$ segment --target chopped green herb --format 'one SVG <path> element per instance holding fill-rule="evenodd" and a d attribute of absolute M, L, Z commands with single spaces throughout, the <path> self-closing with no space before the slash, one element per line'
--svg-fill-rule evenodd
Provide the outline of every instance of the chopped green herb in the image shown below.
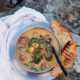
<path fill-rule="evenodd" d="M 38 43 L 40 44 L 41 40 L 42 39 L 38 39 Z"/>
<path fill-rule="evenodd" d="M 34 71 L 40 71 L 36 68 L 34 68 Z"/>
<path fill-rule="evenodd" d="M 35 53 L 34 54 L 34 58 L 38 57 L 36 56 L 39 55 L 40 57 L 41 53 L 42 52 L 37 52 Z"/>
<path fill-rule="evenodd" d="M 33 35 L 37 32 L 33 32 L 32 35 Z"/>
<path fill-rule="evenodd" d="M 48 51 L 48 49 L 45 50 Z"/>
<path fill-rule="evenodd" d="M 26 51 L 27 52 L 29 53 L 29 50 L 27 48 Z"/>

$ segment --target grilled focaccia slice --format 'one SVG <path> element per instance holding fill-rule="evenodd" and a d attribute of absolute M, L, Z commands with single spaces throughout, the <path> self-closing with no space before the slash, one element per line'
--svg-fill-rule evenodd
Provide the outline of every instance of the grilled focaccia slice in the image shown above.
<path fill-rule="evenodd" d="M 62 26 L 58 21 L 54 21 L 51 23 L 51 27 L 53 31 L 58 39 L 61 45 L 62 50 L 63 48 L 68 41 L 73 41 L 71 36 L 67 29 Z"/>
<path fill-rule="evenodd" d="M 65 69 L 68 70 L 72 65 L 76 56 L 76 44 L 74 42 L 70 42 L 68 45 L 67 44 L 63 50 L 62 51 L 62 55 L 61 53 L 60 59 Z M 63 74 L 63 72 L 60 67 L 59 64 L 56 64 L 52 70 L 51 73 L 53 76 L 57 77 L 62 74 Z"/>
<path fill-rule="evenodd" d="M 67 29 L 62 26 L 61 25 L 58 21 L 55 21 L 51 23 L 51 27 L 53 31 L 58 39 L 60 43 L 62 50 L 60 57 L 60 59 L 65 69 L 68 70 L 72 65 L 76 56 L 76 45 L 71 36 Z M 63 74 L 63 72 L 60 67 L 58 63 L 54 66 L 54 67 L 51 72 L 51 75 L 55 76 L 56 77 L 57 77 L 62 74 Z"/>

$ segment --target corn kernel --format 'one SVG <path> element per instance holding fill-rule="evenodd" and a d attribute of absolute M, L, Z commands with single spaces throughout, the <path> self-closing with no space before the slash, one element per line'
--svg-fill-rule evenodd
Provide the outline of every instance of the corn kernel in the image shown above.
<path fill-rule="evenodd" d="M 33 53 L 34 51 L 34 47 L 30 47 L 30 53 Z"/>

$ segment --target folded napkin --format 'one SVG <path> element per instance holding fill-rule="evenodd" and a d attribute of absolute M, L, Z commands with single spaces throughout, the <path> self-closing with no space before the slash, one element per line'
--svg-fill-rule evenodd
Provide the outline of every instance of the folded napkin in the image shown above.
<path fill-rule="evenodd" d="M 9 55 L 7 51 L 7 49 L 10 39 L 12 39 L 12 35 L 14 34 L 16 30 L 19 30 L 19 28 L 30 24 L 38 21 L 42 21 L 48 23 L 48 22 L 42 14 L 30 8 L 22 7 L 21 9 L 17 11 L 12 15 L 7 16 L 0 19 L 0 80 L 39 80 L 43 79 L 42 80 L 44 79 L 49 80 L 49 79 L 51 80 L 53 77 L 52 76 L 48 77 L 46 76 L 50 75 L 50 73 L 46 73 L 42 75 L 39 75 L 39 78 L 35 79 L 37 78 L 33 77 L 30 78 L 30 76 L 27 76 L 27 73 L 23 73 L 26 75 L 24 77 L 22 74 L 18 74 L 17 70 L 16 72 L 13 66 L 10 62 L 9 59 Z"/>

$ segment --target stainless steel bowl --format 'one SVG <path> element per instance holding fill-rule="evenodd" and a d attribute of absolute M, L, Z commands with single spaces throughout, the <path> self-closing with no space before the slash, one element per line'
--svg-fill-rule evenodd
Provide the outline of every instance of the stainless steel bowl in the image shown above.
<path fill-rule="evenodd" d="M 36 72 L 28 69 L 23 66 L 18 59 L 16 53 L 16 44 L 21 35 L 26 31 L 31 29 L 34 28 L 41 28 L 49 31 L 50 32 L 51 32 L 58 42 L 59 46 L 59 56 L 61 52 L 61 48 L 59 42 L 57 38 L 53 32 L 51 28 L 49 23 L 41 22 L 37 22 L 23 27 L 21 28 L 16 32 L 15 32 L 14 36 L 12 40 L 13 40 L 13 44 L 10 45 L 10 52 L 9 50 L 10 54 L 12 51 L 15 59 L 16 59 L 16 63 L 17 62 L 19 67 L 29 72 L 36 73 L 41 73 L 46 72 L 53 68 L 56 63 L 54 64 L 49 68 L 43 71 L 38 71 Z M 12 59 L 11 58 L 11 60 L 12 60 Z"/>

